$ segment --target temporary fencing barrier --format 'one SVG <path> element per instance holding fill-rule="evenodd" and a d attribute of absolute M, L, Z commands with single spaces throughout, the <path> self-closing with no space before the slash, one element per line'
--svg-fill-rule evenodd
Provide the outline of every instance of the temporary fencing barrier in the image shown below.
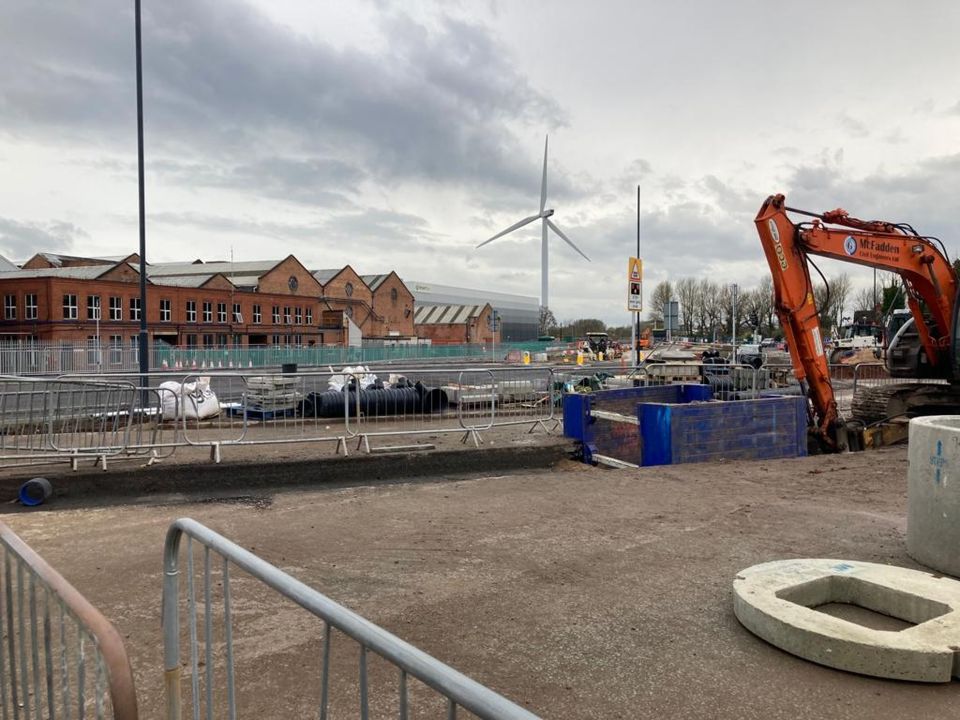
<path fill-rule="evenodd" d="M 482 433 L 495 427 L 520 426 L 551 431 L 559 425 L 557 406 L 561 390 L 552 369 L 543 367 L 445 368 L 394 368 L 370 388 L 371 373 L 355 369 L 263 374 L 238 370 L 180 375 L 168 373 L 118 373 L 89 376 L 66 375 L 51 379 L 0 378 L 0 461 L 72 462 L 91 456 L 105 467 L 109 458 L 149 456 L 151 462 L 170 456 L 179 447 L 206 447 L 217 462 L 227 446 L 336 442 L 338 452 L 349 453 L 347 441 L 352 438 L 369 451 L 372 438 L 456 433 L 480 446 Z M 429 448 L 423 443 L 413 446 L 391 446 Z"/>
<path fill-rule="evenodd" d="M 5 719 L 58 718 L 81 720 L 86 717 L 137 720 L 137 709 L 134 682 L 123 642 L 115 629 L 83 596 L 4 524 L 0 522 L 0 544 L 3 554 L 2 592 L 0 596 L 0 624 L 3 628 L 3 644 L 0 648 L 0 717 Z"/>
<path fill-rule="evenodd" d="M 402 640 L 199 523 L 189 519 L 179 519 L 168 530 L 164 553 L 163 626 L 167 720 L 181 720 L 181 695 L 186 693 L 192 718 L 212 717 L 226 706 L 226 717 L 239 718 L 245 700 L 238 687 L 235 630 L 239 630 L 235 609 L 247 598 L 234 598 L 234 585 L 250 588 L 252 578 L 257 602 L 263 602 L 262 583 L 316 617 L 316 639 L 321 660 L 316 684 L 299 683 L 295 686 L 308 688 L 310 699 L 284 699 L 285 703 L 319 705 L 319 718 L 351 714 L 344 707 L 349 703 L 359 710 L 359 716 L 365 720 L 375 711 L 377 717 L 392 714 L 404 720 L 414 714 L 416 701 L 428 688 L 437 694 L 423 699 L 428 702 L 439 697 L 445 702 L 447 719 L 456 718 L 459 707 L 484 720 L 536 720 L 536 716 Z M 357 643 L 356 674 L 335 661 L 346 653 L 334 653 L 334 631 Z M 181 539 L 186 534 L 186 627 L 181 627 Z M 389 684 L 379 682 L 379 657 L 396 676 Z M 181 635 L 188 640 L 188 659 L 181 655 Z M 201 562 L 195 561 L 194 541 L 201 546 Z M 234 568 L 242 570 L 246 575 L 234 580 Z M 186 666 L 189 683 L 180 683 Z M 304 715 L 307 709 L 301 706 L 294 715 Z"/>

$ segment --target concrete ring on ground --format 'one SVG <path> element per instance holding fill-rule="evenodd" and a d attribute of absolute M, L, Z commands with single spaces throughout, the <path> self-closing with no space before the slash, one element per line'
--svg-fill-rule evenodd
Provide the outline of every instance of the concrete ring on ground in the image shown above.
<path fill-rule="evenodd" d="M 908 515 L 906 543 L 908 553 L 919 562 L 934 569 L 960 577 L 960 487 L 958 470 L 960 466 L 960 416 L 947 416 L 931 416 L 912 419 L 909 426 Z"/>
<path fill-rule="evenodd" d="M 915 570 L 881 564 L 831 559 L 794 559 L 759 564 L 739 572 L 734 581 L 734 611 L 739 621 L 749 630 L 775 646 L 806 659 L 838 669 L 884 678 L 928 682 L 949 682 L 952 676 L 960 676 L 960 581 Z M 899 631 L 877 630 L 821 612 L 815 608 L 831 603 L 854 605 L 913 624 Z"/>

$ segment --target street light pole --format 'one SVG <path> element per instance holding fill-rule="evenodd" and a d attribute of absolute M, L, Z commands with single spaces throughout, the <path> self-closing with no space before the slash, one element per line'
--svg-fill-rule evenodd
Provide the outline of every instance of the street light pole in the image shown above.
<path fill-rule="evenodd" d="M 138 347 L 140 379 L 140 387 L 147 387 L 147 375 L 149 371 L 149 356 L 147 324 L 146 269 L 145 214 L 144 148 L 143 133 L 142 55 L 141 30 L 141 0 L 135 0 L 135 34 L 136 68 L 137 121 L 138 157 L 139 225 L 140 318 Z"/>

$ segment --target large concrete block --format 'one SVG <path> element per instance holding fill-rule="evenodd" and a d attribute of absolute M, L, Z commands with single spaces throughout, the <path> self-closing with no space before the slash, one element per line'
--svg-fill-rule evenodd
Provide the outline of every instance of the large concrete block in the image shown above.
<path fill-rule="evenodd" d="M 912 419 L 909 424 L 909 445 L 907 549 L 910 555 L 923 564 L 949 574 L 960 577 L 960 416 L 931 416 Z"/>
<path fill-rule="evenodd" d="M 733 582 L 735 615 L 744 626 L 773 645 L 801 657 L 830 667 L 886 678 L 927 682 L 948 682 L 960 673 L 960 581 L 902 567 L 832 559 L 791 559 L 760 564 L 739 572 Z M 879 630 L 816 610 L 820 606 L 833 603 L 852 605 L 904 621 L 911 626 L 898 631 Z"/>

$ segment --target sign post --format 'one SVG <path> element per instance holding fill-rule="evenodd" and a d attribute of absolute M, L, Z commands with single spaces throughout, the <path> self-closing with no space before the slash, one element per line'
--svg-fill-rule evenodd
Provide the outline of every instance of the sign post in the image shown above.
<path fill-rule="evenodd" d="M 488 317 L 488 327 L 492 334 L 492 358 L 493 362 L 496 362 L 496 333 L 500 326 L 500 317 L 498 311 L 493 309 Z"/>
<path fill-rule="evenodd" d="M 634 365 L 638 365 L 639 353 L 638 347 L 639 341 L 638 329 L 639 319 L 639 313 L 643 310 L 642 287 L 642 259 L 635 257 L 629 257 L 628 264 L 627 283 L 628 287 L 627 300 L 627 309 L 632 315 L 632 349 Z"/>

